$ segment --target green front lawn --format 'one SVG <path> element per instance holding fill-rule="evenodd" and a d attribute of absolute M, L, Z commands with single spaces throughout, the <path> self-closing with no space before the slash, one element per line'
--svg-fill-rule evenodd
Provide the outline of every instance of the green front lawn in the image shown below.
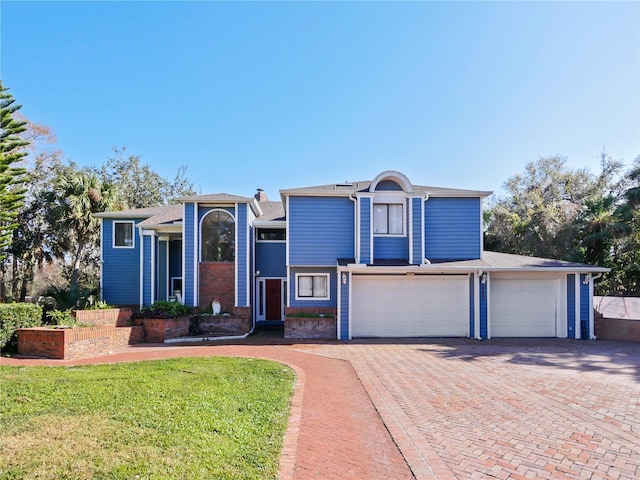
<path fill-rule="evenodd" d="M 256 359 L 214 357 L 210 358 L 189 358 L 110 365 L 67 367 L 0 367 L 0 479 L 223 479 L 261 479 L 276 478 L 294 379 L 293 371 L 282 364 Z"/>

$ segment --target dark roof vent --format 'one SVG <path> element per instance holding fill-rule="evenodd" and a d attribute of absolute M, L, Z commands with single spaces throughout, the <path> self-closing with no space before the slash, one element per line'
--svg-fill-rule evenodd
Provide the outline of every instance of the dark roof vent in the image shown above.
<path fill-rule="evenodd" d="M 337 182 L 336 187 L 352 187 L 354 183 L 346 181 L 342 183 L 338 183 Z"/>

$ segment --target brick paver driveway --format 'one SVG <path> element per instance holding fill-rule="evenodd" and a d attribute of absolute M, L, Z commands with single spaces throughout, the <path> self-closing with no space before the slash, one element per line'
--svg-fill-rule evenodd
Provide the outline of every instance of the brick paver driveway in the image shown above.
<path fill-rule="evenodd" d="M 640 345 L 623 342 L 554 340 L 495 340 L 480 342 L 464 339 L 428 341 L 365 341 L 346 344 L 298 345 L 296 349 L 350 361 L 416 478 L 443 479 L 501 478 L 506 479 L 569 478 L 592 479 L 640 479 Z"/>

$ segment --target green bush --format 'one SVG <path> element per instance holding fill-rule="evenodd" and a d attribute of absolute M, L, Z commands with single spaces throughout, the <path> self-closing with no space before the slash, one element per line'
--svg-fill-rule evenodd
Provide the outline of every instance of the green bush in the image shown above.
<path fill-rule="evenodd" d="M 47 316 L 49 319 L 49 325 L 69 326 L 67 327 L 77 326 L 77 321 L 73 314 L 71 308 L 66 310 L 54 310 L 47 312 Z"/>
<path fill-rule="evenodd" d="M 136 316 L 138 318 L 175 318 L 188 315 L 192 312 L 189 307 L 177 302 L 159 301 L 148 307 L 143 308 Z"/>
<path fill-rule="evenodd" d="M 42 307 L 36 304 L 24 303 L 13 303 L 9 304 L 0 304 L 0 349 L 8 345 L 14 348 L 17 344 L 17 338 L 16 333 L 19 328 L 24 328 L 40 326 L 42 323 Z"/>

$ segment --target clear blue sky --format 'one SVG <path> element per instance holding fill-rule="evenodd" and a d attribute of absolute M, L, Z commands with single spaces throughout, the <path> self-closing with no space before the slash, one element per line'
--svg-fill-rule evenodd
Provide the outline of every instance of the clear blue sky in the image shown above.
<path fill-rule="evenodd" d="M 66 156 L 84 166 L 104 164 L 114 146 L 123 146 L 164 175 L 173 175 L 180 165 L 188 165 L 187 174 L 201 193 L 224 192 L 249 196 L 260 186 L 277 199 L 279 189 L 372 178 L 383 169 L 401 170 L 416 184 L 498 191 L 506 178 L 522 170 L 527 162 L 547 155 L 564 154 L 570 166 L 597 169 L 601 148 L 629 165 L 640 152 L 640 2 L 88 2 L 17 2 L 1 1 L 1 76 L 29 119 L 52 127 Z"/>

